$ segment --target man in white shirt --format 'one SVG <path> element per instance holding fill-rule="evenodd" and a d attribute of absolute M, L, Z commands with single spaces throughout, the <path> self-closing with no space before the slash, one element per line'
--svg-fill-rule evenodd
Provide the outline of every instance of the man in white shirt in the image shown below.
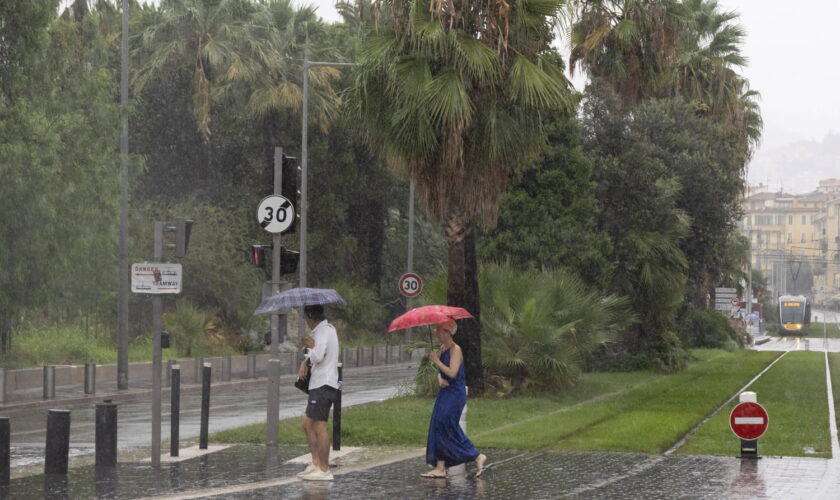
<path fill-rule="evenodd" d="M 305 480 L 333 480 L 329 465 L 330 438 L 327 429 L 327 422 L 331 406 L 336 402 L 339 390 L 338 367 L 339 345 L 336 330 L 326 319 L 322 305 L 312 305 L 304 307 L 304 316 L 311 333 L 298 340 L 298 347 L 308 348 L 307 358 L 311 365 L 308 403 L 303 421 L 303 427 L 306 433 L 312 459 L 312 463 L 298 476 Z M 308 367 L 306 359 L 299 368 L 299 378 L 305 378 Z"/>

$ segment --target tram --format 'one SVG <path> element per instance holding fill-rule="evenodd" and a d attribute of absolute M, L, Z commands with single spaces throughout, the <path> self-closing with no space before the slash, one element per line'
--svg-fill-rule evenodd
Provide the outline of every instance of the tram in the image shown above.
<path fill-rule="evenodd" d="M 782 335 L 797 335 L 802 336 L 806 334 L 810 326 L 811 314 L 811 306 L 809 301 L 805 296 L 799 295 L 783 295 L 778 298 L 779 321 L 778 324 L 778 332 Z"/>

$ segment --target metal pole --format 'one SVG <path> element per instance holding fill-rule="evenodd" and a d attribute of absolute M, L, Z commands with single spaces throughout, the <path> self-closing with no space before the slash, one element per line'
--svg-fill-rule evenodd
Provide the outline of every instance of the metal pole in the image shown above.
<path fill-rule="evenodd" d="M 279 410 L 279 393 L 280 363 L 280 359 L 270 359 L 268 362 L 268 371 L 267 418 L 267 439 L 266 444 L 269 446 L 276 446 L 278 442 Z"/>
<path fill-rule="evenodd" d="M 281 233 L 273 233 L 272 258 L 272 294 L 276 294 L 280 293 L 281 266 Z M 270 351 L 272 360 L 279 358 L 280 326 L 281 315 L 275 313 L 271 315 L 271 344 Z M 282 195 L 282 164 L 283 152 L 282 148 L 274 147 L 274 194 L 278 195 Z"/>
<path fill-rule="evenodd" d="M 752 258 L 751 255 L 748 259 L 747 271 L 748 275 L 747 294 L 747 307 L 746 307 L 748 315 L 752 313 L 752 300 L 753 296 L 752 285 Z"/>
<path fill-rule="evenodd" d="M 211 372 L 211 363 L 203 363 L 202 390 L 201 412 L 200 429 L 200 449 L 208 449 L 208 444 L 209 416 L 210 402 Z"/>
<path fill-rule="evenodd" d="M 247 354 L 247 378 L 256 378 L 256 354 Z"/>
<path fill-rule="evenodd" d="M 68 467 L 69 445 L 70 421 L 70 410 L 58 409 L 49 409 L 48 414 L 45 453 L 45 474 L 67 474 Z"/>
<path fill-rule="evenodd" d="M 152 299 L 153 313 L 153 345 L 152 380 L 152 399 L 151 462 L 154 467 L 160 466 L 161 444 L 161 369 L 162 365 L 161 348 L 162 315 L 163 311 L 161 295 L 154 295 Z M 161 262 L 163 253 L 163 240 L 164 222 L 155 221 L 154 226 L 154 262 Z"/>
<path fill-rule="evenodd" d="M 336 451 L 340 450 L 341 440 L 341 415 L 342 395 L 343 363 L 338 363 L 338 390 L 336 400 L 333 409 L 333 434 L 332 438 L 333 444 L 333 450 Z"/>
<path fill-rule="evenodd" d="M 409 209 L 408 232 L 407 270 L 407 274 L 413 272 L 414 252 L 414 241 L 415 191 L 415 180 L 411 178 L 409 188 Z M 406 297 L 406 311 L 411 310 L 413 305 L 413 299 L 410 297 Z M 409 328 L 406 334 L 410 342 L 413 341 L 413 328 Z"/>
<path fill-rule="evenodd" d="M 223 358 L 222 373 L 222 379 L 224 382 L 228 382 L 231 380 L 232 372 L 232 360 L 231 356 L 227 356 Z"/>
<path fill-rule="evenodd" d="M 95 464 L 97 468 L 102 467 L 116 467 L 117 463 L 117 405 L 109 399 L 105 399 L 103 403 L 96 404 L 95 413 L 96 428 L 95 429 Z"/>
<path fill-rule="evenodd" d="M 85 363 L 85 381 L 84 390 L 85 394 L 95 394 L 96 378 L 96 363 Z"/>
<path fill-rule="evenodd" d="M 174 365 L 177 364 L 177 360 L 167 360 L 166 373 L 164 378 L 163 383 L 165 387 L 171 387 L 172 381 L 172 370 Z"/>
<path fill-rule="evenodd" d="M 55 366 L 43 366 L 43 399 L 51 399 L 55 397 Z"/>
<path fill-rule="evenodd" d="M 0 417 L 0 486 L 8 486 L 10 482 L 10 421 L 9 417 Z"/>
<path fill-rule="evenodd" d="M 128 72 L 129 0 L 123 0 L 122 5 L 121 71 L 120 96 L 122 123 L 120 138 L 120 194 L 118 275 L 119 279 L 118 292 L 118 322 L 117 345 L 118 350 L 117 367 L 117 387 L 121 390 L 128 389 L 128 334 L 129 312 L 129 270 L 127 245 L 128 221 L 128 109 Z"/>
<path fill-rule="evenodd" d="M 6 368 L 0 368 L 0 405 L 6 402 Z"/>
<path fill-rule="evenodd" d="M 170 414 L 170 455 L 176 458 L 179 454 L 179 436 L 180 414 L 180 365 L 176 364 L 172 366 Z"/>

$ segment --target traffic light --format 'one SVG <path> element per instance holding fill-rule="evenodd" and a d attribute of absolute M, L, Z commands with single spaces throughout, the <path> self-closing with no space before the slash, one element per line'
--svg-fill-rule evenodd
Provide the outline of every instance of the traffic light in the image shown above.
<path fill-rule="evenodd" d="M 249 260 L 252 265 L 261 268 L 267 268 L 270 252 L 274 246 L 270 244 L 268 245 L 252 245 L 249 254 Z M 281 274 L 291 274 L 297 271 L 299 260 L 299 252 L 290 250 L 281 246 L 281 261 L 280 270 Z"/>
<path fill-rule="evenodd" d="M 268 255 L 268 251 L 271 247 L 271 245 L 252 245 L 250 252 L 250 262 L 255 266 L 261 268 L 265 268 L 267 264 Z"/>
<path fill-rule="evenodd" d="M 170 348 L 171 344 L 171 336 L 170 332 L 164 330 L 162 331 L 161 332 L 161 348 L 163 349 Z"/>
<path fill-rule="evenodd" d="M 175 236 L 175 257 L 185 257 L 187 253 L 193 221 L 182 217 L 176 217 Z"/>
<path fill-rule="evenodd" d="M 283 155 L 282 160 L 282 176 L 281 195 L 289 200 L 295 208 L 295 213 L 299 213 L 299 183 L 301 170 L 297 162 L 297 158 Z M 293 224 L 284 234 L 295 233 L 295 224 Z"/>

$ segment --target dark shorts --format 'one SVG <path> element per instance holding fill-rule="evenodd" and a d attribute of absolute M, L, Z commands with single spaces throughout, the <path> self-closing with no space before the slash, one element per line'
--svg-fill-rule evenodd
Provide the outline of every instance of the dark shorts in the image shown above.
<path fill-rule="evenodd" d="M 314 389 L 310 389 L 308 396 L 308 404 L 305 411 L 306 416 L 313 420 L 327 422 L 331 406 L 337 401 L 338 389 L 325 385 Z"/>

